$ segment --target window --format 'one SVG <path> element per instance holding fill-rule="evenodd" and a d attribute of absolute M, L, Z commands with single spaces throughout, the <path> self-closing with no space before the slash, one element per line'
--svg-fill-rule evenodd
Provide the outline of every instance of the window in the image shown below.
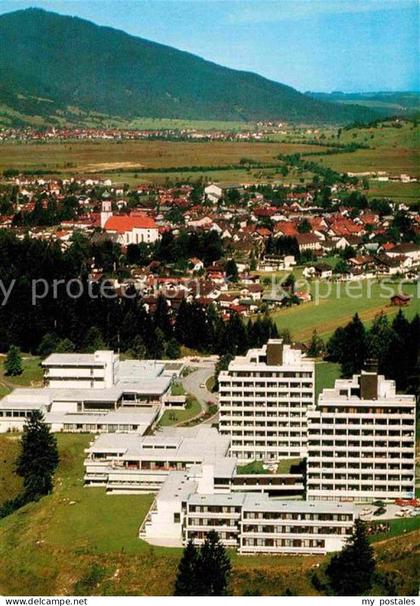
<path fill-rule="evenodd" d="M 176 513 L 174 513 L 174 523 L 180 523 L 181 519 L 180 521 L 181 514 L 178 512 Z"/>

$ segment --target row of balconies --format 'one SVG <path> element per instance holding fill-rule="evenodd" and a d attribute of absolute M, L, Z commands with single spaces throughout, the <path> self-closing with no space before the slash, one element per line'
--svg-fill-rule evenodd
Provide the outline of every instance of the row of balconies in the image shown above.
<path fill-rule="evenodd" d="M 326 478 L 324 474 L 321 478 L 316 478 L 314 475 L 310 474 L 307 481 L 308 485 L 318 483 L 321 481 L 327 485 L 331 485 L 336 484 L 344 480 L 348 483 L 350 482 L 359 484 L 359 485 L 367 481 L 374 481 L 376 486 L 388 486 L 386 485 L 394 486 L 407 483 L 413 480 L 413 476 L 399 479 L 380 480 L 376 478 L 374 479 L 369 477 L 357 478 Z"/>

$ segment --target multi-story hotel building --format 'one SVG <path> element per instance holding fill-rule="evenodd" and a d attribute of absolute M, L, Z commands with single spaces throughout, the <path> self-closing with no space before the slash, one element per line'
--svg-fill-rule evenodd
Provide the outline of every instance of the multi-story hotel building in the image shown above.
<path fill-rule="evenodd" d="M 53 388 L 84 389 L 94 388 L 101 389 L 112 387 L 117 381 L 119 366 L 119 356 L 112 351 L 97 351 L 91 354 L 65 353 L 54 353 L 47 357 L 42 363 L 44 370 L 44 379 L 46 386 Z"/>
<path fill-rule="evenodd" d="M 308 412 L 307 499 L 358 500 L 409 498 L 414 497 L 415 473 L 415 412 L 416 404 L 414 396 L 396 394 L 395 382 L 371 372 L 363 372 L 351 379 L 337 380 L 333 389 L 324 389 L 320 396 L 317 408 Z"/>
<path fill-rule="evenodd" d="M 181 546 L 191 539 L 196 543 L 201 544 L 211 530 L 216 531 L 224 544 L 242 553 L 267 553 L 320 554 L 341 549 L 352 532 L 356 513 L 351 503 L 310 502 L 301 500 L 277 500 L 263 494 L 221 492 L 216 490 L 213 474 L 208 472 L 208 466 L 195 465 L 186 471 L 175 471 L 168 475 L 140 529 L 140 537 L 153 544 L 172 546 Z"/>
<path fill-rule="evenodd" d="M 241 463 L 253 460 L 262 460 L 267 463 L 273 463 L 282 458 L 302 457 L 306 452 L 307 432 L 307 424 L 306 415 L 308 408 L 314 405 L 314 361 L 304 356 L 299 350 L 278 340 L 272 339 L 263 348 L 249 350 L 246 356 L 238 356 L 231 362 L 227 371 L 221 372 L 219 376 L 220 412 L 219 430 L 222 434 L 231 436 L 231 452 Z"/>

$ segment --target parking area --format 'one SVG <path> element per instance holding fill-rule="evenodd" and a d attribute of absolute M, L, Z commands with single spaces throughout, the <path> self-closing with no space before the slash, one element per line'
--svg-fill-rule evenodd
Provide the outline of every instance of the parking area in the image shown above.
<path fill-rule="evenodd" d="M 358 511 L 361 519 L 365 521 L 380 521 L 401 518 L 406 518 L 420 516 L 420 508 L 413 506 L 402 506 L 395 504 L 390 504 L 382 503 L 378 501 L 373 504 L 361 504 L 355 505 Z"/>

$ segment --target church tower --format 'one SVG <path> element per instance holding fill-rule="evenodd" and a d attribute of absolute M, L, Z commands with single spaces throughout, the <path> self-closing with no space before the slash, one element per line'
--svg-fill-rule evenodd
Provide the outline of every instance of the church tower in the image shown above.
<path fill-rule="evenodd" d="M 104 200 L 103 202 L 102 200 L 101 214 L 100 219 L 101 217 L 101 228 L 105 228 L 104 227 L 108 219 L 113 215 L 112 208 L 112 204 L 111 200 Z"/>

